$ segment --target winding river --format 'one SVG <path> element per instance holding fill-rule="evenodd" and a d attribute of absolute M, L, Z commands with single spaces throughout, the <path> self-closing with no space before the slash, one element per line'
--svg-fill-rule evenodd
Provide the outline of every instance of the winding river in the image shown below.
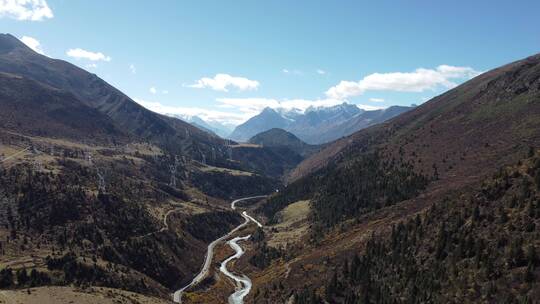
<path fill-rule="evenodd" d="M 173 301 L 176 303 L 182 303 L 182 295 L 185 290 L 198 284 L 206 277 L 212 264 L 213 252 L 216 245 L 222 241 L 232 236 L 236 232 L 245 226 L 251 221 L 252 221 L 260 227 L 262 227 L 262 224 L 249 215 L 244 211 L 241 215 L 245 220 L 243 223 L 236 227 L 227 234 L 215 240 L 208 245 L 207 253 L 201 270 L 189 284 L 174 292 L 173 297 Z M 243 285 L 243 288 L 229 296 L 229 303 L 239 304 L 243 303 L 243 299 L 249 292 L 251 288 L 251 281 L 245 276 L 240 278 L 227 271 L 226 266 L 228 261 L 241 257 L 244 253 L 243 249 L 236 243 L 240 240 L 247 240 L 251 235 L 233 239 L 228 242 L 229 246 L 235 250 L 236 254 L 230 257 L 222 263 L 220 269 L 224 274 Z M 247 197 L 235 200 L 231 204 L 231 209 L 236 211 L 236 203 L 247 200 L 262 198 L 267 197 L 266 195 Z M 223 268 L 227 273 L 221 270 Z"/>
<path fill-rule="evenodd" d="M 236 253 L 223 261 L 220 267 L 220 271 L 228 277 L 232 279 L 237 283 L 237 287 L 234 293 L 229 296 L 228 301 L 229 304 L 243 304 L 244 297 L 248 295 L 250 291 L 252 286 L 252 282 L 248 277 L 244 275 L 240 276 L 235 275 L 227 269 L 227 264 L 231 261 L 235 259 L 239 259 L 245 252 L 239 244 L 238 246 L 238 241 L 245 241 L 249 239 L 250 235 L 242 237 L 236 237 L 226 243 L 230 244 L 229 245 Z"/>

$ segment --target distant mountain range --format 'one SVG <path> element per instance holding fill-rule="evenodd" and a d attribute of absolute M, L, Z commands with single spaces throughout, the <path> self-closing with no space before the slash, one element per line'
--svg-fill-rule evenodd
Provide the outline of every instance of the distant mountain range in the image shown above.
<path fill-rule="evenodd" d="M 291 110 L 266 108 L 259 114 L 253 117 L 244 123 L 236 127 L 229 137 L 234 140 L 241 141 L 247 141 L 256 134 L 267 131 L 273 128 L 279 128 L 291 132 L 303 141 L 309 144 L 320 144 L 327 143 L 348 135 L 365 128 L 385 121 L 409 110 L 415 107 L 392 106 L 386 109 L 368 111 L 363 110 L 352 104 L 344 103 L 339 105 L 328 107 L 311 107 L 303 111 L 296 109 Z"/>
<path fill-rule="evenodd" d="M 195 115 L 177 114 L 165 114 L 165 115 L 177 118 L 189 123 L 194 126 L 205 131 L 215 134 L 223 138 L 227 138 L 231 133 L 234 129 L 234 125 L 223 123 L 217 121 L 205 120 L 200 117 Z"/>

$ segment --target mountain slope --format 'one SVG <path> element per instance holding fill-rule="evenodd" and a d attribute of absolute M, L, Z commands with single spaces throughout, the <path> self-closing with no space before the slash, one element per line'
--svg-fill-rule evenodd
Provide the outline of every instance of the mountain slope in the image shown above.
<path fill-rule="evenodd" d="M 393 106 L 386 109 L 366 111 L 360 110 L 355 106 L 345 104 L 338 106 L 339 111 L 333 115 L 322 115 L 316 112 L 325 112 L 329 110 L 333 110 L 335 107 L 328 108 L 327 110 L 323 109 L 316 111 L 306 111 L 305 117 L 297 121 L 288 128 L 288 131 L 292 132 L 307 142 L 317 144 L 330 142 L 353 133 L 364 128 L 381 123 L 400 114 L 410 110 L 412 107 Z"/>
<path fill-rule="evenodd" d="M 285 146 L 264 147 L 256 145 L 248 145 L 245 144 L 234 146 L 232 150 L 232 155 L 234 159 L 238 159 L 250 169 L 262 175 L 277 179 L 281 179 L 285 176 L 301 162 L 304 158 L 299 154 Z"/>
<path fill-rule="evenodd" d="M 322 298 L 331 303 L 355 303 L 363 298 L 365 302 L 390 301 L 416 298 L 420 302 L 446 302 L 450 299 L 467 302 L 488 301 L 491 294 L 507 297 L 509 302 L 537 298 L 539 290 L 536 258 L 525 260 L 523 251 L 535 252 L 537 228 L 538 184 L 540 178 L 538 158 L 522 160 L 528 156 L 533 157 L 540 144 L 540 53 L 485 73 L 385 123 L 365 129 L 329 145 L 299 165 L 292 176 L 291 183 L 257 209 L 269 219 L 267 232 L 271 234 L 268 244 L 292 234 L 302 236 L 302 243 L 295 236 L 289 243 L 274 245 L 274 249 L 287 248 L 265 263 L 271 265 L 249 275 L 264 279 L 270 272 L 285 274 L 278 279 L 259 282 L 261 289 L 255 296 L 266 293 L 270 302 L 280 302 L 288 292 L 306 287 L 306 293 L 297 294 L 296 303 L 322 303 Z M 298 228 L 284 228 L 282 212 L 290 212 L 289 208 L 305 201 L 309 202 L 307 212 L 308 224 Z M 356 261 L 352 278 L 350 262 L 355 253 L 360 256 L 361 265 Z M 280 283 L 286 288 L 277 293 L 273 292 L 272 285 Z M 505 167 L 513 164 L 514 168 L 508 171 Z"/>
<path fill-rule="evenodd" d="M 318 197 L 318 203 L 314 203 L 320 213 L 319 220 L 326 225 L 334 225 L 340 221 L 341 217 L 348 218 L 414 197 L 404 185 L 414 180 L 417 175 L 433 182 L 417 189 L 419 193 L 441 195 L 445 192 L 465 187 L 481 179 L 501 166 L 517 161 L 532 147 L 540 147 L 540 55 L 536 55 L 483 74 L 431 100 L 425 104 L 386 123 L 363 130 L 330 145 L 301 163 L 291 174 L 289 181 L 294 181 L 288 193 L 295 193 L 294 188 L 303 189 L 301 193 L 296 192 L 296 197 L 276 199 L 266 211 L 270 216 L 291 199 Z M 326 187 L 341 176 L 350 176 L 351 184 Z M 379 192 L 377 184 L 364 186 L 365 179 L 378 180 L 388 186 L 384 192 Z M 384 174 L 396 169 L 404 169 L 396 181 Z M 379 194 L 379 198 L 367 202 L 363 199 L 374 192 Z M 301 185 L 317 184 L 322 186 L 309 189 Z M 414 183 L 419 186 L 423 183 Z"/>
<path fill-rule="evenodd" d="M 244 169 L 249 170 L 253 169 L 240 163 L 244 160 L 231 161 L 225 140 L 213 134 L 200 129 L 180 119 L 158 114 L 148 110 L 137 103 L 124 94 L 95 75 L 64 61 L 50 58 L 36 53 L 16 38 L 8 34 L 0 34 L 0 72 L 5 74 L 23 78 L 28 81 L 20 82 L 28 86 L 19 88 L 21 92 L 30 92 L 38 88 L 49 88 L 55 91 L 61 91 L 66 100 L 55 100 L 56 103 L 73 103 L 75 108 L 87 108 L 89 114 L 88 119 L 100 114 L 102 119 L 94 123 L 100 123 L 100 127 L 117 130 L 133 142 L 154 144 L 167 153 L 184 157 L 188 161 L 192 160 L 218 167 L 236 168 L 240 165 Z M 50 127 L 45 123 L 55 124 L 59 121 L 44 120 L 34 124 L 40 126 L 49 137 L 66 138 L 77 141 L 83 141 L 88 140 L 89 135 L 93 134 L 91 129 L 81 133 L 79 137 L 66 134 L 67 128 L 62 129 Z M 25 110 L 20 108 L 15 111 L 8 109 L 10 102 L 0 103 L 0 112 L 11 113 L 10 121 L 25 121 Z M 44 110 L 40 108 L 33 108 L 27 112 L 39 115 L 33 112 Z M 73 112 L 77 117 L 81 118 L 80 113 Z M 66 115 L 63 119 L 75 119 Z M 108 137 L 107 142 L 114 143 L 112 139 Z M 28 128 L 33 124 L 25 122 Z M 72 112 L 66 110 L 65 115 Z M 95 132 L 101 132 L 98 127 Z M 294 161 L 295 166 L 299 160 Z M 250 161 L 251 165 L 257 163 Z M 288 161 L 286 166 L 290 169 Z"/>
<path fill-rule="evenodd" d="M 380 110 L 366 111 L 360 114 L 340 125 L 339 128 L 335 128 L 329 132 L 321 134 L 321 138 L 335 138 L 339 133 L 339 137 L 347 136 L 362 129 L 384 122 L 390 119 L 408 111 L 414 108 L 412 107 L 392 106 L 385 109 Z"/>
<path fill-rule="evenodd" d="M 127 134 L 118 129 L 112 120 L 104 114 L 82 103 L 70 93 L 52 88 L 24 78 L 10 74 L 0 73 L 0 119 L 0 129 L 47 137 L 57 137 L 60 133 L 64 138 L 77 139 L 84 138 L 102 143 L 125 142 L 129 138 Z"/>
<path fill-rule="evenodd" d="M 24 77 L 51 87 L 69 92 L 86 105 L 96 109 L 110 117 L 119 129 L 142 139 L 151 141 L 173 151 L 179 152 L 183 151 L 194 154 L 199 150 L 211 151 L 211 146 L 222 143 L 220 139 L 211 137 L 204 132 L 184 122 L 157 114 L 142 107 L 124 94 L 96 76 L 65 61 L 53 59 L 36 53 L 10 34 L 1 34 L 0 39 L 0 71 Z"/>
<path fill-rule="evenodd" d="M 24 289 L 42 286 L 103 286 L 137 292 L 169 299 L 171 293 L 191 280 L 204 261 L 204 254 L 210 240 L 220 237 L 240 223 L 241 216 L 230 210 L 228 199 L 233 196 L 249 196 L 274 191 L 277 181 L 253 172 L 261 158 L 268 163 L 268 159 L 255 153 L 252 168 L 241 159 L 232 160 L 222 139 L 200 130 L 180 120 L 148 111 L 96 76 L 65 62 L 38 55 L 11 35 L 0 35 L 0 233 L 2 237 L 0 261 L 0 289 Z M 297 159 L 286 168 L 291 169 L 302 159 Z M 278 154 L 275 159 L 291 160 Z"/>
<path fill-rule="evenodd" d="M 482 172 L 484 167 L 490 168 L 516 159 L 516 154 L 530 146 L 537 146 L 540 140 L 538 116 L 540 112 L 539 94 L 540 72 L 540 55 L 535 55 L 483 74 L 429 101 L 413 110 L 403 114 L 383 124 L 369 128 L 337 141 L 298 166 L 290 178 L 294 180 L 313 172 L 329 163 L 353 156 L 357 152 L 376 147 L 383 149 L 389 154 L 415 160 L 415 166 L 427 174 L 433 174 L 435 165 L 438 169 L 438 174 L 443 176 L 476 175 Z"/>
<path fill-rule="evenodd" d="M 263 284 L 259 281 L 259 291 L 255 295 L 255 302 L 289 302 L 298 304 L 333 303 L 484 303 L 533 303 L 540 296 L 540 259 L 537 253 L 540 242 L 537 236 L 540 222 L 540 153 L 521 160 L 512 166 L 501 168 L 495 174 L 482 180 L 481 184 L 465 191 L 454 192 L 444 198 L 432 201 L 429 206 L 420 212 L 406 216 L 400 213 L 409 211 L 410 206 L 360 217 L 354 222 L 343 222 L 341 232 L 319 238 L 319 243 L 297 247 L 281 254 L 285 261 L 292 260 L 287 266 L 287 270 L 282 270 L 281 261 L 277 259 L 263 270 L 257 277 L 265 277 L 271 273 L 286 271 L 292 275 L 279 279 L 284 289 L 271 288 L 275 282 Z M 297 278 L 308 277 L 309 283 Z"/>
<path fill-rule="evenodd" d="M 312 154 L 319 149 L 319 146 L 309 145 L 302 141 L 297 137 L 293 134 L 282 129 L 274 128 L 267 131 L 260 133 L 249 139 L 249 143 L 260 145 L 267 147 L 284 147 L 288 148 L 297 153 L 303 157 L 305 157 Z"/>

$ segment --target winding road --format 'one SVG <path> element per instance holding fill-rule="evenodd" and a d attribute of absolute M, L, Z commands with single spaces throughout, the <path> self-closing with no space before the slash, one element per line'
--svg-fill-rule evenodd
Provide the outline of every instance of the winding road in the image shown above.
<path fill-rule="evenodd" d="M 231 209 L 234 210 L 236 210 L 236 204 L 239 202 L 254 199 L 260 199 L 268 197 L 268 195 L 261 195 L 259 196 L 255 196 L 243 198 L 232 201 L 231 205 Z"/>
<path fill-rule="evenodd" d="M 198 284 L 206 277 L 209 271 L 210 267 L 212 263 L 213 253 L 215 246 L 222 241 L 232 236 L 236 232 L 245 226 L 251 221 L 252 221 L 259 226 L 262 227 L 260 223 L 250 216 L 244 211 L 241 215 L 245 220 L 243 223 L 236 227 L 227 234 L 215 240 L 208 245 L 207 253 L 205 259 L 203 266 L 201 270 L 194 278 L 189 284 L 178 290 L 174 292 L 173 297 L 173 301 L 176 303 L 182 303 L 182 295 L 185 290 Z M 247 200 L 262 198 L 268 197 L 266 195 L 257 196 L 247 197 L 235 200 L 231 204 L 231 209 L 236 211 L 236 203 Z M 235 243 L 234 244 L 239 247 L 241 252 L 240 256 L 243 255 L 243 251 L 239 245 Z M 249 281 L 250 286 L 247 291 L 246 296 L 248 294 L 251 287 L 251 281 Z M 229 243 L 229 244 L 238 254 L 238 250 Z M 240 299 L 240 302 L 233 302 L 236 303 L 243 303 L 242 299 L 245 295 Z M 249 234 L 246 239 L 250 237 Z M 231 259 L 231 256 L 228 260 Z"/>

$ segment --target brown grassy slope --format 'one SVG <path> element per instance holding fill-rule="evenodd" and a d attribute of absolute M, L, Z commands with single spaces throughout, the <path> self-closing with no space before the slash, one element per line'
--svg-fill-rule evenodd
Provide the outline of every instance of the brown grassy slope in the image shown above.
<path fill-rule="evenodd" d="M 98 111 L 82 103 L 73 95 L 67 92 L 50 87 L 25 78 L 9 74 L 0 73 L 0 128 L 32 135 L 59 137 L 73 139 L 87 138 L 86 140 L 105 143 L 118 142 L 128 142 L 129 136 L 118 128 L 110 118 Z"/>
<path fill-rule="evenodd" d="M 82 103 L 106 115 L 124 132 L 154 143 L 174 151 L 184 151 L 198 157 L 201 151 L 209 153 L 214 147 L 218 152 L 222 150 L 223 140 L 178 119 L 167 117 L 150 111 L 140 105 L 123 93 L 95 75 L 67 62 L 47 57 L 33 51 L 12 35 L 8 34 L 0 34 L 0 72 L 21 76 L 53 88 L 71 93 Z"/>
<path fill-rule="evenodd" d="M 290 177 L 292 181 L 304 178 L 309 181 L 310 174 L 326 166 L 344 166 L 370 151 L 379 150 L 386 159 L 400 159 L 412 163 L 416 171 L 433 176 L 437 167 L 439 179 L 430 183 L 427 189 L 417 197 L 392 206 L 379 209 L 342 223 L 315 243 L 310 243 L 308 239 L 297 242 L 299 248 L 294 250 L 294 258 L 285 265 L 277 263 L 250 277 L 266 277 L 254 289 L 260 288 L 262 293 L 281 281 L 292 290 L 305 286 L 316 287 L 323 285 L 331 278 L 330 269 L 337 267 L 343 257 L 362 250 L 373 231 L 379 235 L 388 235 L 392 225 L 426 210 L 434 203 L 440 201 L 446 196 L 456 197 L 461 193 L 469 193 L 485 176 L 494 172 L 503 165 L 510 164 L 525 156 L 529 146 L 540 147 L 540 54 L 528 58 L 485 73 L 466 83 L 435 98 L 423 105 L 384 124 L 376 126 L 335 142 L 299 165 Z M 286 291 L 276 293 L 276 298 L 269 296 L 267 304 L 287 295 Z M 267 275 L 281 269 L 285 275 L 277 277 Z"/>
<path fill-rule="evenodd" d="M 386 123 L 361 131 L 337 141 L 301 163 L 289 176 L 289 180 L 293 181 L 310 174 L 332 162 L 338 162 L 367 148 L 382 147 L 388 155 L 397 155 L 400 147 L 404 150 L 404 158 L 416 160 L 416 168 L 427 174 L 433 174 L 433 163 L 437 166 L 441 178 L 457 176 L 462 177 L 485 174 L 486 169 L 495 168 L 499 165 L 513 161 L 526 146 L 540 146 L 540 54 L 539 54 L 485 73 L 429 101 L 415 109 L 399 116 Z"/>

